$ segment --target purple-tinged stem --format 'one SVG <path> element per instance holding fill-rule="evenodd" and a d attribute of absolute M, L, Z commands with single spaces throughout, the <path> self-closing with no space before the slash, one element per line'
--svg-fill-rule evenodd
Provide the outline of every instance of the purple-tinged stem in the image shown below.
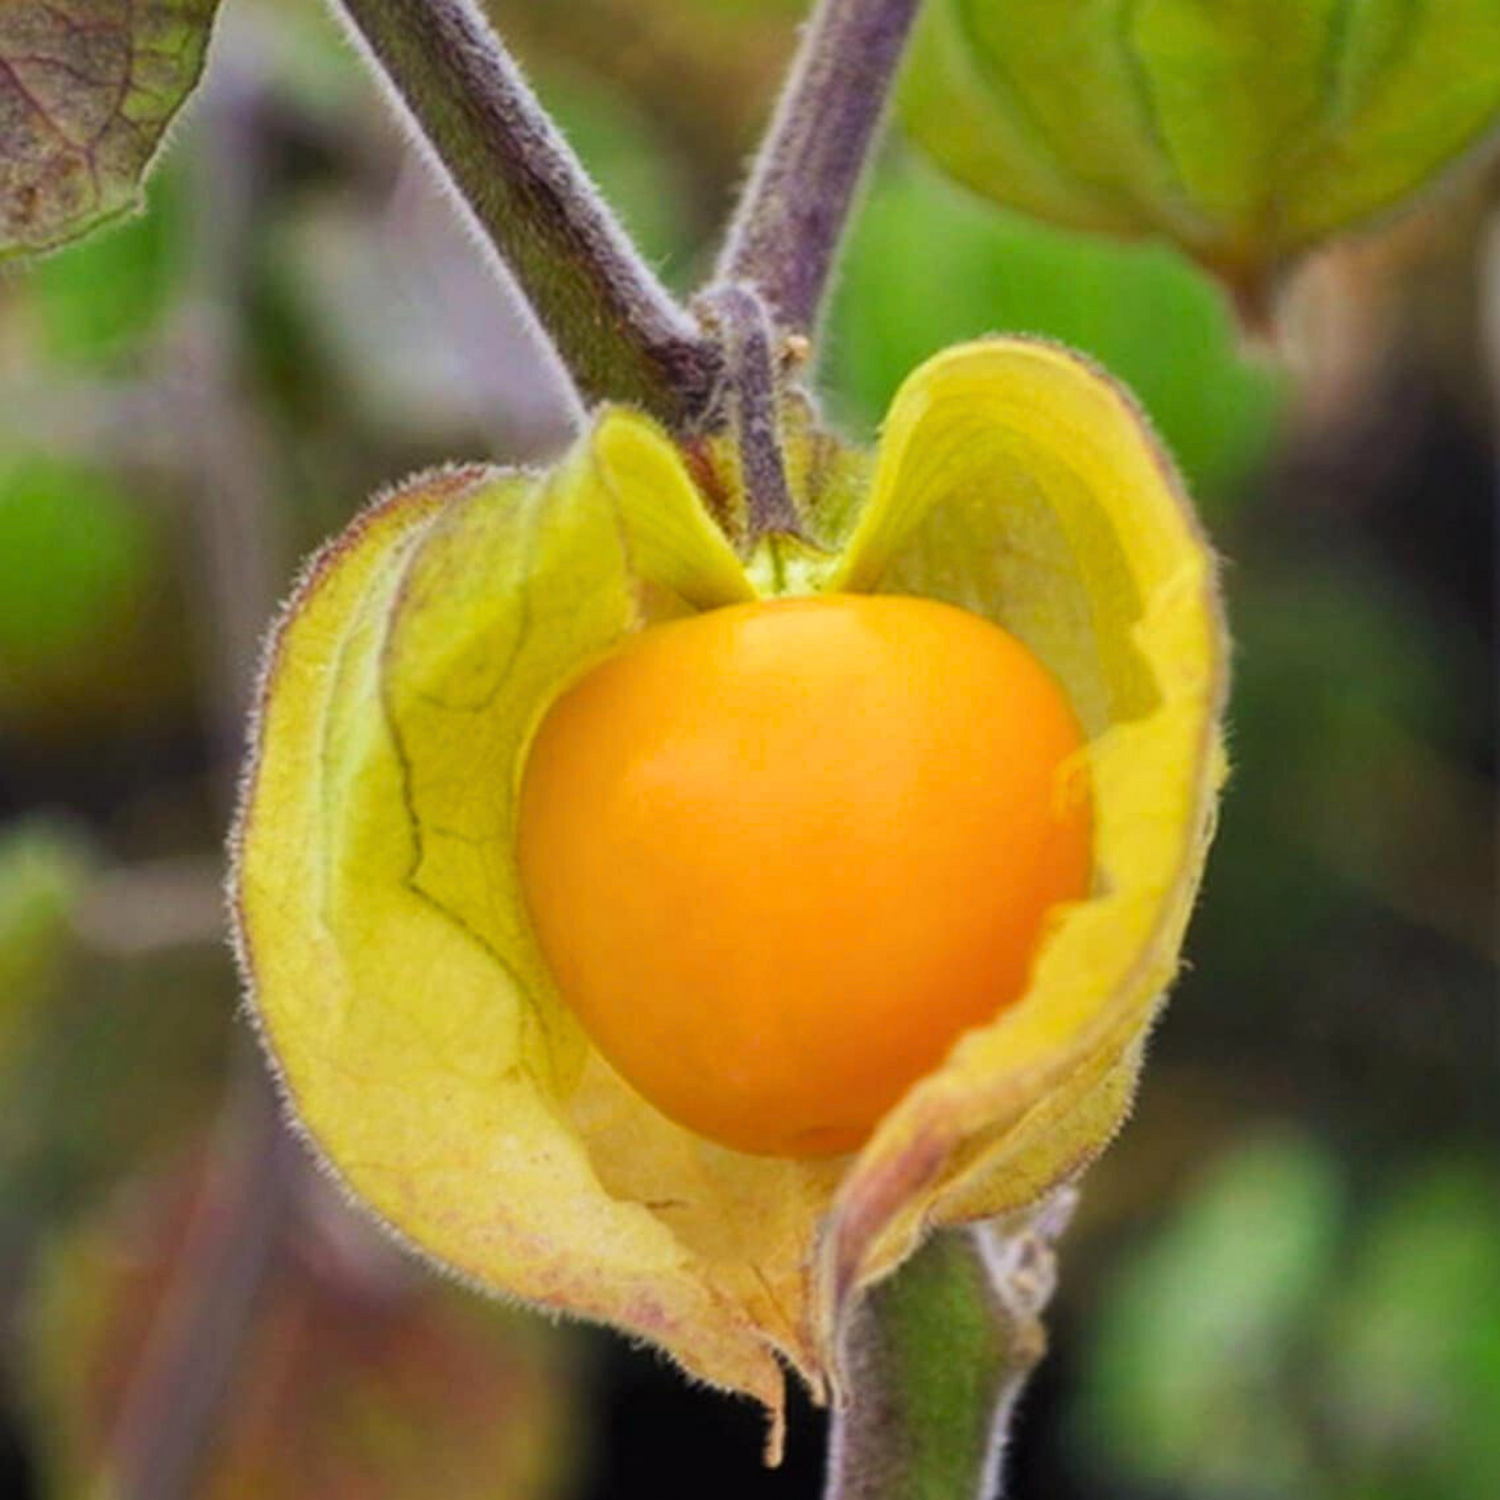
<path fill-rule="evenodd" d="M 695 426 L 710 402 L 719 369 L 718 353 L 646 265 L 472 0 L 335 0 L 356 38 L 387 81 L 413 126 L 413 134 L 489 243 L 510 267 L 586 401 L 619 400 L 634 403 L 680 431 Z"/>
<path fill-rule="evenodd" d="M 261 1294 L 281 1251 L 304 1166 L 304 1149 L 285 1126 L 258 1059 L 243 1056 L 238 1059 L 237 1092 L 223 1121 L 214 1161 L 216 1172 L 200 1201 L 198 1214 L 111 1437 L 99 1491 L 124 1500 L 188 1500 L 200 1491 L 200 1480 L 233 1399 L 234 1385 L 259 1307 Z"/>
<path fill-rule="evenodd" d="M 842 236 L 886 109 L 891 86 L 921 0 L 821 0 L 804 33 L 799 53 L 732 225 L 716 271 L 716 282 L 753 284 L 768 302 L 782 332 L 811 334 L 815 330 Z"/>
<path fill-rule="evenodd" d="M 722 350 L 726 364 L 723 391 L 714 409 L 733 428 L 747 513 L 749 542 L 771 534 L 800 535 L 803 528 L 789 486 L 781 443 L 781 371 L 784 361 L 783 341 L 777 337 L 766 305 L 753 289 L 732 284 L 713 286 L 694 302 L 700 321 Z"/>

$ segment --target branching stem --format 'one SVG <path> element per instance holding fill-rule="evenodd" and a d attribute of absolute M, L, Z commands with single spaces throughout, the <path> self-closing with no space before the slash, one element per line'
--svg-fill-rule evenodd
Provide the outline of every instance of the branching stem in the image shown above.
<path fill-rule="evenodd" d="M 749 283 L 761 290 L 785 332 L 814 333 L 838 251 L 920 0 L 822 0 L 804 34 L 802 45 L 733 223 L 716 272 L 716 281 Z"/>
<path fill-rule="evenodd" d="M 716 406 L 733 431 L 748 516 L 749 542 L 770 534 L 801 534 L 801 523 L 789 486 L 781 444 L 780 404 L 783 381 L 783 343 L 760 296 L 750 288 L 732 284 L 716 286 L 703 294 L 694 305 L 702 323 L 724 354 L 723 392 Z"/>
<path fill-rule="evenodd" d="M 122 1500 L 184 1500 L 198 1492 L 203 1468 L 232 1401 L 234 1383 L 259 1307 L 260 1295 L 279 1254 L 303 1165 L 303 1149 L 286 1128 L 258 1060 L 242 1056 L 237 1080 L 240 1091 L 226 1114 L 210 1180 L 143 1357 L 111 1437 L 104 1490 Z"/>
<path fill-rule="evenodd" d="M 648 268 L 471 0 L 334 0 L 414 124 L 413 134 L 463 204 L 485 239 L 509 266 L 587 401 L 617 399 L 637 404 L 677 430 L 689 429 L 706 409 L 718 375 L 717 351 Z"/>

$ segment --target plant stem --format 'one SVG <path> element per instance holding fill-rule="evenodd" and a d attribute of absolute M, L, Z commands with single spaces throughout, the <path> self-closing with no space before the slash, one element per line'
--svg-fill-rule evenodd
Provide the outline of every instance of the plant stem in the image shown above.
<path fill-rule="evenodd" d="M 279 1253 L 303 1166 L 303 1147 L 287 1131 L 258 1058 L 240 1057 L 236 1077 L 240 1091 L 222 1123 L 212 1176 L 199 1202 L 193 1228 L 111 1438 L 102 1491 L 123 1500 L 185 1500 L 197 1491 L 201 1470 L 230 1399 L 235 1375 L 258 1308 L 261 1289 Z"/>
<path fill-rule="evenodd" d="M 783 331 L 810 334 L 815 330 L 840 242 L 887 104 L 888 97 L 920 0 L 822 0 L 804 34 L 801 48 L 734 220 L 716 272 L 716 282 L 747 282 L 758 288 L 774 310 Z"/>
<path fill-rule="evenodd" d="M 693 427 L 707 408 L 717 379 L 718 353 L 650 271 L 471 0 L 334 0 L 411 120 L 414 134 L 489 243 L 513 272 L 586 400 L 632 401 L 679 431 Z"/>
<path fill-rule="evenodd" d="M 939 1233 L 890 1281 L 876 1288 L 856 1310 L 844 1340 L 845 1399 L 834 1415 L 825 1500 L 987 1500 L 997 1492 L 1001 1459 L 1016 1398 L 1047 1347 L 1041 1316 L 1055 1286 L 1054 1246 L 1071 1214 L 1076 1195 L 1067 1188 L 1021 1223 Z"/>
<path fill-rule="evenodd" d="M 231 756 L 237 758 L 263 625 L 272 608 L 282 567 L 268 461 L 240 384 L 240 305 L 260 181 L 264 110 L 253 59 L 231 50 L 213 73 L 200 105 L 191 261 L 174 331 L 164 350 L 169 420 L 190 466 L 203 563 L 204 607 L 215 628 L 202 634 L 209 654 L 202 671 L 205 719 L 226 760 L 221 790 L 226 814 L 232 802 Z M 245 1043 L 234 1052 L 230 1089 L 195 1217 L 110 1435 L 99 1492 L 124 1500 L 186 1500 L 194 1492 L 231 1403 L 236 1372 L 295 1207 L 305 1154 L 284 1123 L 261 1062 Z"/>
<path fill-rule="evenodd" d="M 777 337 L 764 302 L 752 288 L 733 284 L 713 286 L 694 302 L 700 321 L 722 350 L 725 362 L 724 391 L 717 405 L 733 430 L 748 521 L 748 544 L 769 534 L 801 535 L 802 526 L 789 486 L 781 443 L 780 399 L 782 394 L 783 340 Z"/>

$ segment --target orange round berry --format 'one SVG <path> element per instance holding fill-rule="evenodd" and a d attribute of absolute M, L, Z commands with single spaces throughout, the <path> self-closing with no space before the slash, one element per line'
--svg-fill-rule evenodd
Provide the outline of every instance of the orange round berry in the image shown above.
<path fill-rule="evenodd" d="M 1091 804 L 1077 759 L 1083 737 L 1065 695 L 1028 649 L 989 621 L 949 605 L 907 597 L 834 595 L 730 607 L 647 628 L 580 678 L 549 709 L 530 749 L 521 794 L 518 849 L 523 888 L 534 929 L 561 992 L 602 1054 L 654 1107 L 702 1136 L 743 1151 L 800 1158 L 855 1148 L 911 1084 L 938 1064 L 962 1030 L 989 1021 L 1024 992 L 1049 909 L 1087 894 L 1091 864 Z"/>

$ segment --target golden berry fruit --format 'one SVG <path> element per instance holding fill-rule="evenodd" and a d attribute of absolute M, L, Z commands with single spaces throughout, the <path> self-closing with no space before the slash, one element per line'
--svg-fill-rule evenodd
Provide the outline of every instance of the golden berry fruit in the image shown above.
<path fill-rule="evenodd" d="M 1077 722 L 1062 690 L 1024 645 L 985 619 L 937 601 L 893 596 L 831 595 L 728 607 L 645 629 L 571 685 L 548 710 L 530 750 L 521 788 L 518 853 L 527 909 L 558 988 L 606 1059 L 656 1108 L 694 1132 L 741 1151 L 792 1157 L 825 1156 L 855 1148 L 911 1084 L 936 1066 L 963 1030 L 989 1021 L 1023 993 L 1050 908 L 1088 894 L 1093 820 Z"/>

